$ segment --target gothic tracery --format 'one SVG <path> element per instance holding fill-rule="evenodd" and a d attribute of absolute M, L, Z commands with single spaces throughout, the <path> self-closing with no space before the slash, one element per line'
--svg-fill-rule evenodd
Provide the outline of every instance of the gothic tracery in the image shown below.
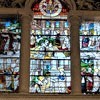
<path fill-rule="evenodd" d="M 70 9 L 83 10 L 100 10 L 100 1 L 98 0 L 59 0 L 66 3 L 70 8 Z M 3 8 L 5 7 L 10 8 L 23 8 L 31 2 L 37 2 L 38 0 L 33 1 L 35 0 L 31 1 L 33 0 L 0 0 L 0 8 L 4 7 Z"/>

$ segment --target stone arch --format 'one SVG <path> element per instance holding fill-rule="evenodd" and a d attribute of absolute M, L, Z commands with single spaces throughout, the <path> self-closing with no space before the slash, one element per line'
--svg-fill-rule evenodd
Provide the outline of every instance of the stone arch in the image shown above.
<path fill-rule="evenodd" d="M 60 2 L 64 2 L 68 7 L 70 10 L 76 10 L 76 4 L 74 0 L 59 0 Z M 26 0 L 25 5 L 25 7 L 31 8 L 32 4 L 38 2 L 38 0 Z M 40 1 L 41 0 L 39 0 L 39 1 Z"/>
<path fill-rule="evenodd" d="M 71 11 L 72 10 L 76 10 L 76 5 L 75 0 L 62 0 L 65 1 L 66 5 L 67 3 L 68 5 Z"/>
<path fill-rule="evenodd" d="M 38 1 L 39 0 L 26 0 L 25 5 L 26 8 L 31 8 L 32 4 Z"/>

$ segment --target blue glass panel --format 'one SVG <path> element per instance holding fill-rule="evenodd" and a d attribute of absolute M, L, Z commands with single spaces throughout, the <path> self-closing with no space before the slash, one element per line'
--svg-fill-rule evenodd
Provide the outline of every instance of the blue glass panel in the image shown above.
<path fill-rule="evenodd" d="M 64 26 L 66 28 L 70 27 L 69 26 L 69 25 L 68 21 L 65 21 Z"/>
<path fill-rule="evenodd" d="M 89 26 L 90 31 L 92 29 L 94 29 L 94 23 L 90 23 Z"/>
<path fill-rule="evenodd" d="M 51 23 L 48 21 L 46 21 L 46 28 L 50 28 L 51 27 Z"/>
<path fill-rule="evenodd" d="M 9 22 L 5 22 L 5 27 L 9 27 L 11 23 Z"/>
<path fill-rule="evenodd" d="M 55 27 L 58 28 L 60 27 L 60 22 L 58 21 L 55 22 Z"/>

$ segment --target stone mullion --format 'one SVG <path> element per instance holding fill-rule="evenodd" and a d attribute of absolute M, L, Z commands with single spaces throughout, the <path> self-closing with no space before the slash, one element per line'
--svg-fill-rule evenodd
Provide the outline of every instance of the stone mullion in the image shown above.
<path fill-rule="evenodd" d="M 72 92 L 70 92 L 74 95 L 75 94 L 81 94 L 81 74 L 80 59 L 80 48 L 79 33 L 79 29 L 81 22 L 80 24 L 81 19 L 80 21 L 81 18 L 78 16 L 74 16 L 76 15 L 72 16 L 69 18 L 69 19 L 71 26 L 70 25 L 71 37 L 71 82 Z"/>
<path fill-rule="evenodd" d="M 19 88 L 20 86 L 19 91 L 21 93 L 29 93 L 29 83 L 30 75 L 29 77 L 30 73 L 30 69 L 29 71 L 30 67 L 30 27 L 31 17 L 30 16 L 26 14 L 27 15 L 22 15 L 21 21 L 22 23 L 22 27 L 21 42 L 21 58 L 20 73 L 20 79 Z"/>

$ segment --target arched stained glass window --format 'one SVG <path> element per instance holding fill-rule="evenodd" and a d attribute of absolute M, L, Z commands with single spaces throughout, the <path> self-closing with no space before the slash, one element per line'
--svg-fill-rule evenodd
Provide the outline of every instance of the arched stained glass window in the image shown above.
<path fill-rule="evenodd" d="M 21 28 L 20 24 L 16 18 L 3 18 L 5 19 L 0 19 L 0 92 L 18 92 L 19 82 L 19 73 L 20 57 L 20 46 L 21 32 Z"/>
<path fill-rule="evenodd" d="M 63 5 L 64 3 L 57 0 L 39 0 L 41 1 L 32 5 L 33 15 L 33 20 L 31 24 L 30 41 L 30 92 L 33 93 L 70 93 L 71 91 L 71 86 L 70 59 L 70 32 L 69 30 L 70 26 L 67 19 L 68 9 Z"/>
<path fill-rule="evenodd" d="M 81 25 L 80 30 L 80 46 L 81 54 L 80 52 L 81 58 L 81 68 L 82 84 L 82 92 L 85 93 L 100 93 L 100 22 L 92 21 L 86 21 L 85 23 L 84 21 Z"/>

